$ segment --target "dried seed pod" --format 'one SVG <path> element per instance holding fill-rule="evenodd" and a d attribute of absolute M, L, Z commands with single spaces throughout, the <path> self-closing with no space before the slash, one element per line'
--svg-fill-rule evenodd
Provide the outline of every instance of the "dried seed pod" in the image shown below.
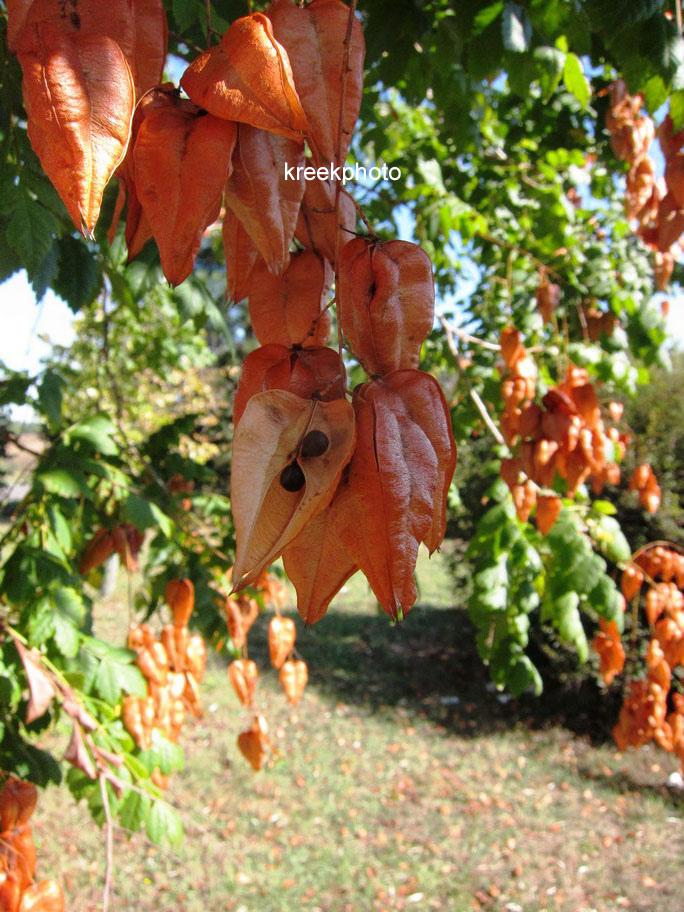
<path fill-rule="evenodd" d="M 308 668 L 306 662 L 302 660 L 288 660 L 282 666 L 280 670 L 280 681 L 287 698 L 291 705 L 297 705 L 302 695 L 308 681 Z"/>
<path fill-rule="evenodd" d="M 231 487 L 231 495 L 237 542 L 236 556 L 233 574 L 234 592 L 255 581 L 264 567 L 277 557 L 310 519 L 325 508 L 332 498 L 344 467 L 351 457 L 354 446 L 354 413 L 351 405 L 344 399 L 323 402 L 316 400 L 307 401 L 291 393 L 279 389 L 255 394 L 249 401 L 234 435 Z M 299 471 L 290 467 L 303 438 L 311 430 L 320 430 L 329 438 L 330 446 L 321 456 L 298 463 Z M 305 478 L 302 486 L 300 472 Z"/>
<path fill-rule="evenodd" d="M 538 528 L 542 535 L 547 535 L 554 525 L 562 508 L 562 503 L 560 498 L 556 496 L 540 496 L 537 498 L 536 511 L 536 523 Z"/>
<path fill-rule="evenodd" d="M 237 740 L 238 746 L 241 752 L 256 771 L 260 770 L 263 764 L 265 757 L 265 749 L 269 744 L 267 724 L 264 718 L 257 714 L 254 718 L 250 728 L 239 735 Z"/>
<path fill-rule="evenodd" d="M 171 609 L 173 616 L 173 622 L 175 627 L 182 627 L 187 626 L 194 607 L 194 587 L 192 581 L 188 579 L 175 579 L 168 582 L 165 589 L 165 599 Z"/>
<path fill-rule="evenodd" d="M 0 792 L 0 830 L 5 832 L 26 823 L 34 811 L 36 806 L 38 793 L 35 785 L 12 776 L 7 779 Z"/>
<path fill-rule="evenodd" d="M 258 670 L 256 665 L 252 660 L 244 659 L 240 659 L 232 662 L 228 669 L 229 679 L 238 698 L 241 704 L 248 706 L 252 704 L 258 678 Z"/>
<path fill-rule="evenodd" d="M 292 650 L 296 637 L 296 629 L 293 619 L 276 616 L 270 622 L 268 635 L 270 659 L 274 668 L 280 669 L 283 664 Z"/>
<path fill-rule="evenodd" d="M 186 667 L 194 676 L 199 684 L 204 676 L 207 656 L 206 647 L 203 637 L 199 634 L 195 634 L 189 638 L 186 651 L 185 661 Z"/>
<path fill-rule="evenodd" d="M 48 879 L 33 884 L 24 892 L 18 912 L 65 912 L 65 897 L 61 886 L 56 880 Z"/>

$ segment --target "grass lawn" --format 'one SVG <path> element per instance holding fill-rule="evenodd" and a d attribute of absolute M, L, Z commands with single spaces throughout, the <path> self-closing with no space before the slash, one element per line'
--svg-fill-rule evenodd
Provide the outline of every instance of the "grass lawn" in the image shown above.
<path fill-rule="evenodd" d="M 266 632 L 270 615 L 261 616 L 250 635 L 250 655 L 263 671 L 257 698 L 279 749 L 279 758 L 255 774 L 237 751 L 236 736 L 248 719 L 230 688 L 224 661 L 211 656 L 203 688 L 204 718 L 187 723 L 181 739 L 187 768 L 172 777 L 167 797 L 183 814 L 186 838 L 179 851 L 156 848 L 141 835 L 115 834 L 115 878 L 110 909 L 162 912 L 251 912 L 490 909 L 499 912 L 582 912 L 627 909 L 651 912 L 684 910 L 682 796 L 663 785 L 677 760 L 654 749 L 620 755 L 610 740 L 595 737 L 608 717 L 600 698 L 570 685 L 540 700 L 508 701 L 489 687 L 486 671 L 474 654 L 474 640 L 464 610 L 452 607 L 454 595 L 442 558 L 420 561 L 421 602 L 402 624 L 393 627 L 376 610 L 365 584 L 355 579 L 328 615 L 309 631 L 298 622 L 298 650 L 310 664 L 310 684 L 299 707 L 290 709 L 267 659 Z M 105 839 L 83 806 L 76 806 L 66 789 L 51 789 L 42 798 L 34 818 L 40 876 L 61 876 L 71 912 L 101 910 Z M 124 641 L 127 611 L 115 598 L 97 605 L 96 630 L 118 642 Z"/>

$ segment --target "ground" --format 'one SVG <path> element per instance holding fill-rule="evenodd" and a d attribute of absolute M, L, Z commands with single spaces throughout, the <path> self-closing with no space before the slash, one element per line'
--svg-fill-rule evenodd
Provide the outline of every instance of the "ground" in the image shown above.
<path fill-rule="evenodd" d="M 610 741 L 608 727 L 615 704 L 593 686 L 557 685 L 541 700 L 510 701 L 492 689 L 475 651 L 466 612 L 453 606 L 454 592 L 442 558 L 420 559 L 421 602 L 401 625 L 393 627 L 377 611 L 364 584 L 354 580 L 339 605 L 309 631 L 298 621 L 298 649 L 310 665 L 311 681 L 299 708 L 289 708 L 266 654 L 267 613 L 250 633 L 250 655 L 260 667 L 259 705 L 270 725 L 280 756 L 256 774 L 237 751 L 236 736 L 248 720 L 228 684 L 225 661 L 211 656 L 203 688 L 205 717 L 187 725 L 181 737 L 187 768 L 172 777 L 167 799 L 182 811 L 186 837 L 178 851 L 154 847 L 142 836 L 116 831 L 112 910 L 276 912 L 364 912 L 368 910 L 492 910 L 496 912 L 606 912 L 619 909 L 677 912 L 684 908 L 682 813 L 684 798 L 664 785 L 677 760 L 652 748 L 621 755 Z M 104 835 L 64 789 L 53 788 L 43 796 L 34 819 L 40 876 L 61 875 L 71 912 L 94 912 L 102 907 Z M 96 607 L 97 632 L 121 643 L 125 635 L 126 610 L 117 595 Z"/>

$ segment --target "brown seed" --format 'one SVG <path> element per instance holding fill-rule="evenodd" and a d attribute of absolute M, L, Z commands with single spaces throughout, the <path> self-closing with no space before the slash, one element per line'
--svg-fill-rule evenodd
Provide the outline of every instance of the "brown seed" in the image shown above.
<path fill-rule="evenodd" d="M 300 453 L 302 457 L 311 458 L 320 456 L 329 448 L 329 439 L 325 433 L 319 430 L 311 430 L 304 438 L 301 445 Z"/>

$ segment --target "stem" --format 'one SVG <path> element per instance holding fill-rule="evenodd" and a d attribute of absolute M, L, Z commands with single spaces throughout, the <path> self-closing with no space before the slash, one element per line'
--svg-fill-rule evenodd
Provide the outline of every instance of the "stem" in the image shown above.
<path fill-rule="evenodd" d="M 676 550 L 680 553 L 684 554 L 684 547 L 675 544 L 666 540 L 656 540 L 641 547 L 633 553 L 630 559 L 630 562 L 634 562 L 638 556 L 655 547 L 666 547 L 673 550 Z M 643 568 L 639 568 L 643 571 Z"/>
<path fill-rule="evenodd" d="M 341 165 L 342 133 L 346 93 L 347 78 L 349 70 L 350 47 L 354 17 L 357 4 L 357 0 L 351 0 L 346 34 L 344 41 L 345 51 L 343 69 L 341 76 L 341 85 L 340 108 L 338 120 L 338 130 L 336 154 L 336 164 Z M 334 211 L 337 225 L 335 243 L 335 261 L 334 266 L 335 274 L 335 294 L 339 296 L 339 260 L 340 246 L 339 199 L 342 187 L 340 177 L 336 182 Z M 338 351 L 341 359 L 342 351 L 342 331 L 338 319 Z"/>
<path fill-rule="evenodd" d="M 377 239 L 377 235 L 372 226 L 366 217 L 360 205 L 346 189 L 342 188 L 341 192 L 345 194 L 352 202 L 361 220 L 371 236 Z"/>
<path fill-rule="evenodd" d="M 10 432 L 7 436 L 8 441 L 10 442 L 19 449 L 25 452 L 38 458 L 42 457 L 42 453 L 32 449 L 21 443 L 18 436 Z"/>
<path fill-rule="evenodd" d="M 445 318 L 440 318 L 443 326 L 454 335 L 465 342 L 477 345 L 488 350 L 499 352 L 502 348 L 499 344 L 488 342 L 470 334 L 452 324 L 447 324 Z"/>
<path fill-rule="evenodd" d="M 113 865 L 113 826 L 105 779 L 104 775 L 100 774 L 99 779 L 101 793 L 106 824 L 105 859 L 105 880 L 103 894 L 103 901 L 102 908 L 103 912 L 108 912 L 109 904 L 109 896 L 111 888 Z"/>
<path fill-rule="evenodd" d="M 682 36 L 683 31 L 682 14 L 682 4 L 681 0 L 675 0 L 675 6 L 676 22 L 679 36 Z"/>
<path fill-rule="evenodd" d="M 506 241 L 501 240 L 487 233 L 478 233 L 478 236 L 483 240 L 503 248 L 508 249 L 524 256 L 529 259 L 539 267 L 544 269 L 548 274 L 553 275 L 556 279 L 564 284 L 569 284 L 560 274 L 543 262 L 530 252 L 518 246 Z"/>
<path fill-rule="evenodd" d="M 456 365 L 472 399 L 486 426 L 497 442 L 501 445 L 505 444 L 504 439 L 492 419 L 484 403 L 478 393 L 471 385 L 469 380 L 463 371 L 459 368 L 460 353 L 450 325 L 444 317 L 440 317 L 440 321 L 447 335 L 447 343 Z"/>

